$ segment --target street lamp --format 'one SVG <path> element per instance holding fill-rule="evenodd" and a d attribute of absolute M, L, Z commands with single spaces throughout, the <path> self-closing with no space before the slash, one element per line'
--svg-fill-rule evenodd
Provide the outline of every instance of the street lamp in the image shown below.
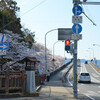
<path fill-rule="evenodd" d="M 54 51 L 55 47 L 54 49 L 56 43 L 60 42 L 58 41 L 56 41 L 53 45 L 53 60 L 54 58 Z"/>
<path fill-rule="evenodd" d="M 85 51 L 89 52 L 89 57 L 91 61 L 91 52 L 88 50 Z"/>
<path fill-rule="evenodd" d="M 45 34 L 45 73 L 47 69 L 47 57 L 46 44 L 46 38 L 47 34 L 53 31 L 57 30 L 59 29 L 53 29 L 49 31 Z"/>
<path fill-rule="evenodd" d="M 56 43 L 60 42 L 60 41 L 56 41 L 53 45 L 53 58 L 54 60 L 54 56 L 55 46 Z M 61 41 L 61 42 L 65 42 L 63 41 Z"/>
<path fill-rule="evenodd" d="M 93 61 L 94 59 L 94 49 L 92 48 L 87 48 L 90 49 L 93 51 Z"/>
<path fill-rule="evenodd" d="M 100 45 L 96 44 L 93 44 L 93 46 L 97 46 L 100 47 Z"/>

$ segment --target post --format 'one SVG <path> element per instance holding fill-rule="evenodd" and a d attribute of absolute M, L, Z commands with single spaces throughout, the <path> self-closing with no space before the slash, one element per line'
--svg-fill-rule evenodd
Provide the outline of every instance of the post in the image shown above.
<path fill-rule="evenodd" d="M 74 53 L 73 57 L 74 55 L 74 60 L 73 73 L 73 82 L 74 80 L 73 84 L 73 88 L 74 98 L 77 98 L 77 40 L 75 40 L 74 43 Z"/>
<path fill-rule="evenodd" d="M 45 73 L 47 69 L 47 57 L 46 44 L 46 35 L 51 32 L 59 29 L 53 29 L 49 31 L 45 34 Z"/>
<path fill-rule="evenodd" d="M 74 40 L 74 55 L 73 53 L 74 60 L 73 73 L 73 88 L 74 98 L 77 98 L 77 40 Z M 81 0 L 73 0 L 74 6 L 78 5 L 80 1 Z M 79 29 L 78 31 L 79 27 L 79 26 L 76 25 L 75 30 L 76 28 L 76 34 L 78 34 L 78 33 Z M 75 12 L 76 16 L 78 12 L 76 10 Z"/>
<path fill-rule="evenodd" d="M 4 16 L 2 11 L 2 32 L 4 35 Z M 3 68 L 3 54 L 1 57 L 2 61 L 1 66 L 1 72 L 3 70 L 2 66 Z"/>

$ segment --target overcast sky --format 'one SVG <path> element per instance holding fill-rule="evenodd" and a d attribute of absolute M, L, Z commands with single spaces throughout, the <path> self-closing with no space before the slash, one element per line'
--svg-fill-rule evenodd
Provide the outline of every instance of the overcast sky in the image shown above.
<path fill-rule="evenodd" d="M 21 18 L 21 22 L 25 27 L 30 29 L 31 31 L 35 32 L 35 38 L 38 43 L 42 43 L 44 46 L 45 41 L 44 39 L 46 32 L 47 32 L 53 29 L 64 28 L 72 28 L 73 25 L 72 20 L 72 15 L 73 15 L 72 11 L 73 5 L 72 0 L 16 0 L 18 3 L 19 8 L 20 6 L 20 11 L 19 15 Z M 100 59 L 100 47 L 96 46 L 93 46 L 93 44 L 97 44 L 100 45 L 100 9 L 100 5 L 82 5 L 84 12 L 95 22 L 97 26 L 94 26 L 82 13 L 81 15 L 83 18 L 83 23 L 81 24 L 82 28 L 82 32 L 79 34 L 82 34 L 82 40 L 79 40 L 78 43 L 78 58 L 92 59 L 93 57 L 93 50 L 94 52 L 94 56 L 98 59 Z M 50 32 L 47 36 L 47 48 L 49 48 L 52 52 L 53 46 L 53 45 L 57 40 L 58 42 L 58 31 L 52 31 L 54 32 Z M 64 42 L 59 41 L 55 46 L 55 55 L 59 55 L 64 56 Z M 73 57 L 69 54 L 68 55 L 65 51 L 65 56 L 69 58 L 69 57 Z M 90 1 L 94 1 L 92 0 L 88 0 L 88 2 Z M 93 0 L 96 1 L 100 1 L 98 0 Z M 90 48 L 92 49 L 87 49 Z"/>

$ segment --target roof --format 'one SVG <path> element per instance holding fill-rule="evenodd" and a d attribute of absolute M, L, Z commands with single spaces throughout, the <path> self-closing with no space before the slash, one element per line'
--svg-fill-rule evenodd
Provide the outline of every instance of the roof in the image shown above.
<path fill-rule="evenodd" d="M 41 62 L 35 58 L 37 57 L 25 57 L 25 58 L 20 61 L 26 61 L 37 62 Z"/>

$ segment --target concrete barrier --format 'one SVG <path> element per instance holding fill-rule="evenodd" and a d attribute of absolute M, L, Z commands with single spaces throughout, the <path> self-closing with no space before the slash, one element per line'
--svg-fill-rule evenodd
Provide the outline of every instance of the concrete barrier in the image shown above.
<path fill-rule="evenodd" d="M 60 67 L 54 71 L 50 73 L 50 76 L 52 76 L 58 72 L 63 69 L 73 61 L 69 61 L 69 62 Z"/>

